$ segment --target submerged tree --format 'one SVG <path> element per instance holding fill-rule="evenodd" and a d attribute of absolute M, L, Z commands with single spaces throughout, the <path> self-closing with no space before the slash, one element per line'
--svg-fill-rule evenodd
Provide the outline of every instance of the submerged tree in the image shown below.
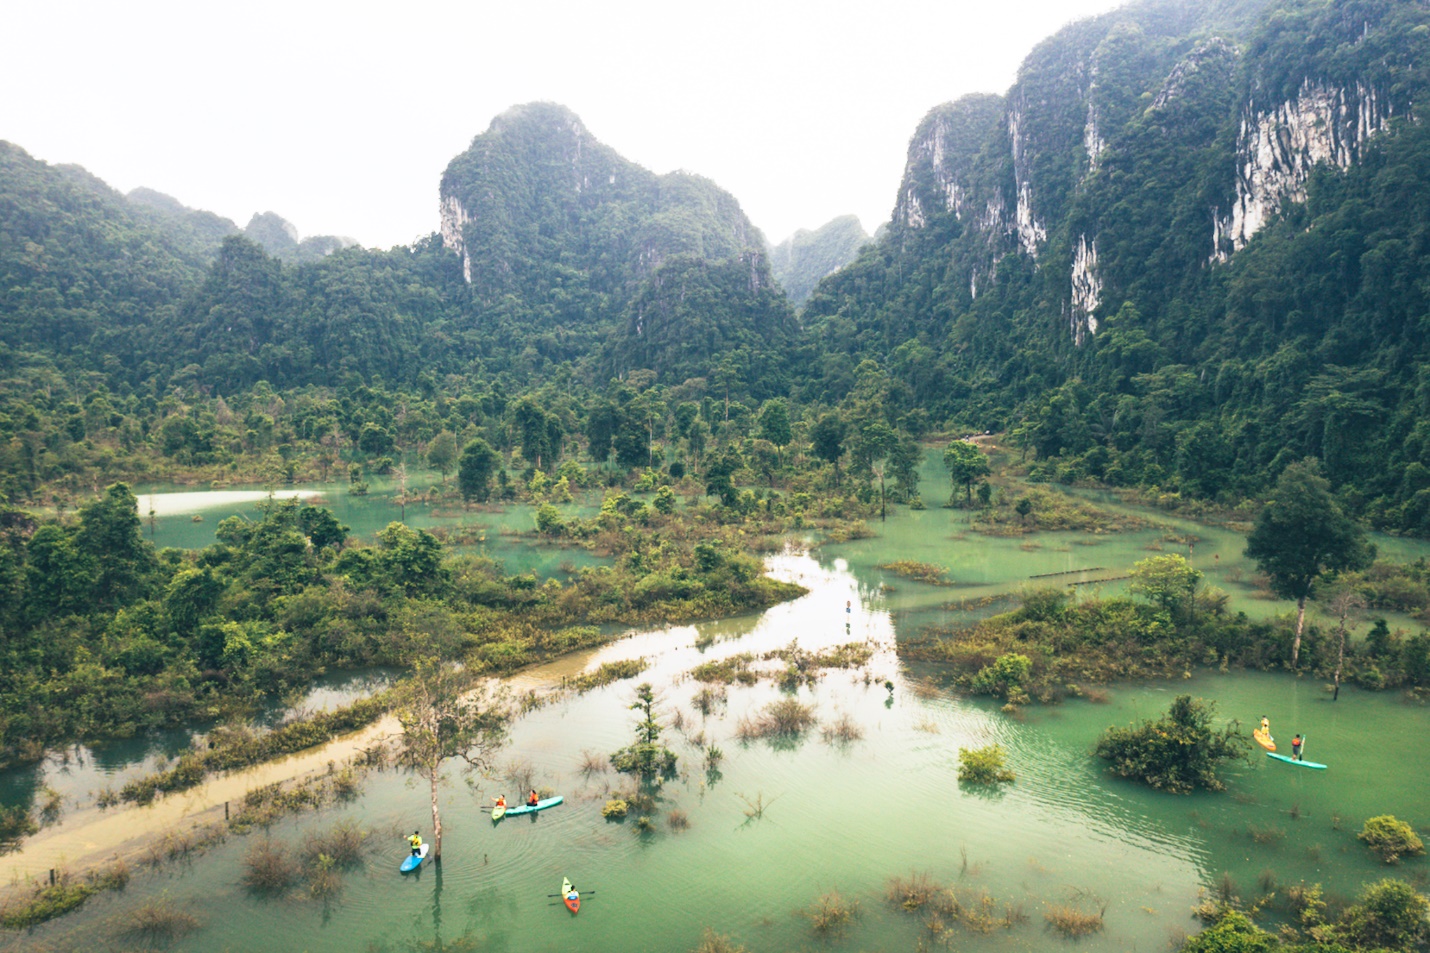
<path fill-rule="evenodd" d="M 1142 781 L 1156 788 L 1174 793 L 1188 793 L 1199 787 L 1217 791 L 1225 788 L 1216 774 L 1221 762 L 1242 757 L 1249 748 L 1249 741 L 1239 734 L 1234 723 L 1219 731 L 1211 727 L 1214 704 L 1182 694 L 1175 699 L 1168 713 L 1160 719 L 1126 727 L 1110 727 L 1099 739 L 1095 751 L 1097 755 L 1112 762 L 1110 770 L 1117 775 Z"/>
<path fill-rule="evenodd" d="M 401 687 L 395 713 L 403 730 L 400 740 L 399 762 L 429 782 L 433 830 L 433 860 L 441 861 L 442 829 L 438 803 L 438 789 L 444 778 L 443 763 L 453 758 L 461 758 L 465 772 L 488 770 L 497 751 L 505 744 L 510 714 L 503 693 L 492 693 L 469 672 L 431 657 L 417 662 L 412 678 Z"/>
<path fill-rule="evenodd" d="M 951 441 L 943 455 L 943 461 L 954 487 L 961 486 L 965 488 L 967 505 L 972 505 L 972 484 L 989 475 L 990 471 L 988 459 L 978 447 L 972 443 L 964 440 Z"/>
<path fill-rule="evenodd" d="M 1374 547 L 1367 543 L 1362 527 L 1342 510 L 1314 459 L 1289 465 L 1279 479 L 1274 494 L 1257 519 L 1252 533 L 1248 537 L 1245 552 L 1270 579 L 1272 590 L 1280 597 L 1297 600 L 1297 618 L 1290 665 L 1297 667 L 1305 614 L 1305 605 L 1316 581 L 1326 573 L 1366 568 L 1374 560 Z"/>
<path fill-rule="evenodd" d="M 629 708 L 641 712 L 642 718 L 636 729 L 637 742 L 621 749 L 610 756 L 611 765 L 619 771 L 641 775 L 645 780 L 651 780 L 661 775 L 673 774 L 677 757 L 674 752 L 657 742 L 663 726 L 659 723 L 655 709 L 658 700 L 651 683 L 642 683 L 636 689 L 636 699 Z"/>

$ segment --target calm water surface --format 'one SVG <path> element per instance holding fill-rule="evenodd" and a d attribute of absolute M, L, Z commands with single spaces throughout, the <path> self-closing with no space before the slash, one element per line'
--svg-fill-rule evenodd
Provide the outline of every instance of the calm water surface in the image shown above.
<path fill-rule="evenodd" d="M 1078 944 L 1088 950 L 1165 950 L 1169 938 L 1198 927 L 1188 914 L 1199 893 L 1229 874 L 1247 898 L 1262 880 L 1322 882 L 1332 894 L 1349 895 L 1383 871 L 1353 836 L 1367 816 L 1391 812 L 1423 828 L 1430 820 L 1425 709 L 1395 695 L 1346 690 L 1333 705 L 1317 681 L 1256 673 L 1198 673 L 1184 683 L 1115 686 L 1104 704 L 1076 701 L 1005 716 L 984 700 L 961 698 L 934 690 L 938 672 L 900 666 L 892 645 L 928 624 L 961 624 L 977 614 L 948 608 L 951 601 L 1006 596 L 1027 585 L 1083 583 L 1076 591 L 1116 593 L 1133 562 L 1160 552 L 1180 552 L 1230 595 L 1233 608 L 1261 618 L 1288 611 L 1289 605 L 1257 596 L 1239 534 L 1151 513 L 1158 526 L 1123 534 L 1056 533 L 994 540 L 968 533 L 966 513 L 936 507 L 948 490 L 934 459 L 924 471 L 925 512 L 898 511 L 872 538 L 770 560 L 772 574 L 807 586 L 811 594 L 761 614 L 633 635 L 602 649 L 566 658 L 514 680 L 517 689 L 541 685 L 614 659 L 645 656 L 668 723 L 679 713 L 685 726 L 666 735 L 681 757 L 681 776 L 664 787 L 656 833 L 602 820 L 599 808 L 623 776 L 581 772 L 585 752 L 608 753 L 631 741 L 633 682 L 623 682 L 538 709 L 517 723 L 497 776 L 444 790 L 444 864 L 403 879 L 401 831 L 431 825 L 424 790 L 398 774 L 374 775 L 354 805 L 281 822 L 272 835 L 291 843 L 346 816 L 375 831 L 372 855 L 335 901 L 254 898 L 241 887 L 242 857 L 259 835 L 234 839 L 193 862 L 136 877 L 125 893 L 98 897 L 75 915 L 8 943 L 11 949 L 129 949 L 125 917 L 148 898 L 163 897 L 201 916 L 203 928 L 172 947 L 183 951 L 437 949 L 465 938 L 483 950 L 687 951 L 709 925 L 756 950 L 913 950 L 928 937 L 920 917 L 894 910 L 882 899 L 889 878 L 920 872 L 1023 913 L 1027 921 L 983 936 L 954 931 L 955 946 L 989 951 L 1041 949 L 1065 942 L 1048 934 L 1042 916 L 1050 903 L 1106 910 L 1106 931 Z M 1214 699 L 1220 716 L 1248 725 L 1267 713 L 1278 736 L 1305 733 L 1309 756 L 1332 767 L 1316 773 L 1257 758 L 1228 772 L 1229 792 L 1175 797 L 1107 777 L 1088 753 L 1103 728 L 1159 714 L 1181 690 Z M 828 743 L 817 728 L 798 740 L 741 744 L 736 724 L 782 694 L 769 684 L 730 688 L 727 704 L 704 719 L 693 709 L 690 667 L 732 653 L 765 651 L 797 640 L 805 649 L 869 640 L 877 654 L 861 672 L 833 672 L 796 694 L 827 724 L 846 713 L 865 733 L 857 742 Z M 0 775 L 0 801 L 45 783 L 75 802 L 146 771 L 189 740 L 187 731 L 90 750 L 75 749 L 23 774 Z M 550 575 L 595 561 L 582 552 L 535 546 L 512 535 L 532 527 L 530 509 L 438 512 L 409 504 L 406 521 L 412 526 L 475 525 L 487 530 L 475 549 L 503 560 L 508 571 Z M 158 494 L 152 526 L 143 500 L 139 512 L 158 546 L 204 547 L 226 515 L 256 516 L 267 491 Z M 351 497 L 345 484 L 301 489 L 366 539 L 401 514 L 391 487 L 378 480 L 367 497 Z M 568 799 L 559 809 L 493 826 L 482 807 L 495 792 L 518 793 L 508 774 L 527 772 Z M 958 747 L 1002 743 L 1018 780 L 998 793 L 959 790 Z M 830 890 L 858 903 L 862 914 L 843 940 L 815 941 L 801 912 Z M 316 686 L 302 707 L 322 707 L 380 687 L 384 673 L 359 673 Z M 924 586 L 876 567 L 897 558 L 947 567 L 951 586 Z M 593 894 L 574 919 L 552 897 L 564 875 Z M 1382 551 L 1409 560 L 1430 551 L 1423 543 L 1381 539 Z M 703 771 L 698 739 L 718 745 L 726 755 L 716 774 Z M 690 829 L 672 832 L 669 811 L 686 813 Z M 762 818 L 747 817 L 752 802 L 766 805 Z M 567 511 L 589 513 L 595 495 Z M 1424 861 L 1401 868 L 1424 877 Z"/>
<path fill-rule="evenodd" d="M 1278 675 L 1201 673 L 1183 683 L 1116 686 L 1105 704 L 1075 701 L 1007 717 L 987 703 L 936 692 L 929 672 L 900 667 L 892 650 L 904 617 L 935 615 L 949 590 L 892 580 L 893 592 L 882 591 L 870 540 L 813 556 L 792 553 L 770 559 L 772 574 L 808 586 L 810 595 L 753 616 L 640 634 L 517 679 L 517 689 L 617 658 L 645 656 L 668 723 L 680 712 L 685 725 L 665 738 L 681 756 L 681 776 L 665 786 L 655 834 L 600 818 L 603 801 L 626 780 L 609 772 L 582 773 L 583 752 L 609 753 L 632 740 L 631 680 L 536 710 L 516 724 L 498 775 L 530 770 L 535 784 L 563 792 L 568 803 L 537 816 L 491 823 L 483 806 L 495 792 L 517 793 L 510 778 L 479 779 L 475 791 L 457 782 L 444 789 L 444 864 L 405 878 L 397 873 L 403 831 L 430 826 L 424 789 L 395 774 L 373 776 L 356 804 L 282 822 L 272 835 L 291 844 L 347 815 L 377 832 L 367 867 L 348 876 L 338 900 L 257 899 L 241 888 L 242 857 L 259 835 L 234 839 L 193 862 L 138 877 L 123 894 L 101 896 L 67 919 L 11 943 L 13 948 L 127 949 L 122 930 L 130 910 L 160 895 L 201 917 L 204 926 L 171 948 L 198 951 L 434 949 L 467 936 L 480 951 L 676 951 L 693 949 L 707 925 L 756 950 L 908 951 L 926 937 L 921 917 L 893 909 L 883 899 L 888 879 L 918 871 L 1022 911 L 1027 921 L 987 935 L 955 933 L 955 947 L 988 951 L 1045 949 L 1065 942 L 1049 934 L 1042 915 L 1051 903 L 1106 910 L 1106 930 L 1078 944 L 1082 950 L 1166 950 L 1169 937 L 1198 928 L 1188 914 L 1200 891 L 1229 874 L 1249 898 L 1264 874 L 1281 883 L 1311 880 L 1342 896 L 1383 871 L 1353 836 L 1367 816 L 1389 812 L 1423 826 L 1430 818 L 1422 783 L 1430 774 L 1425 709 L 1393 695 L 1346 690 L 1333 705 L 1318 682 Z M 1162 713 L 1180 690 L 1217 700 L 1219 717 L 1248 723 L 1268 713 L 1276 735 L 1307 734 L 1309 755 L 1332 766 L 1316 773 L 1257 758 L 1228 772 L 1228 793 L 1177 797 L 1107 778 L 1088 752 L 1104 727 Z M 866 671 L 833 671 L 796 694 L 827 724 L 845 713 L 864 730 L 862 740 L 826 743 L 818 729 L 781 743 L 736 741 L 736 724 L 782 694 L 769 684 L 730 688 L 727 704 L 706 719 L 693 710 L 689 669 L 703 660 L 783 646 L 793 640 L 808 649 L 866 640 L 877 649 Z M 956 778 L 959 746 L 1002 743 L 1018 781 L 997 793 L 961 790 Z M 918 558 L 917 545 L 970 575 L 1000 555 L 962 556 L 986 547 L 980 538 L 936 544 L 930 527 L 896 537 L 900 558 Z M 801 912 L 830 890 L 858 903 L 862 914 L 842 940 L 817 941 Z M 593 894 L 574 918 L 553 897 L 564 875 Z M 697 734 L 725 751 L 718 775 L 701 770 Z M 1033 573 L 1083 550 L 1024 552 Z M 666 816 L 677 808 L 689 817 L 689 830 L 672 833 Z M 751 802 L 765 805 L 762 818 L 747 817 Z"/>

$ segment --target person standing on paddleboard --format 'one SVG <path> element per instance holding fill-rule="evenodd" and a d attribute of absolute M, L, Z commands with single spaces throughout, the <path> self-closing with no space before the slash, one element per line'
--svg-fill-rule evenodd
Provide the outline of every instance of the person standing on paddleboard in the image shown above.
<path fill-rule="evenodd" d="M 1303 742 L 1302 736 L 1298 733 L 1293 738 L 1292 743 L 1292 757 L 1296 760 L 1302 760 L 1301 753 Z"/>
<path fill-rule="evenodd" d="M 414 833 L 408 838 L 411 849 L 412 856 L 420 856 L 422 841 L 419 830 L 414 830 Z"/>

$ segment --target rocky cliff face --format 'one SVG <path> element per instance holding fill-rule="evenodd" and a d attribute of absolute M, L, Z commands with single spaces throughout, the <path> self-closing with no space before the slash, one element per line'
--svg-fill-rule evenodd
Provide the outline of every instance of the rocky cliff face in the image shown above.
<path fill-rule="evenodd" d="M 1226 261 L 1283 211 L 1305 200 L 1308 182 L 1318 165 L 1344 170 L 1360 160 L 1369 141 L 1410 110 L 1403 91 L 1416 65 L 1392 50 L 1391 4 L 1279 4 L 1292 12 L 1263 20 L 1267 2 L 1198 5 L 1152 0 L 1070 26 L 1032 51 L 1006 97 L 978 96 L 934 108 L 912 137 L 889 234 L 883 241 L 907 244 L 899 235 L 936 230 L 945 216 L 959 223 L 946 240 L 957 277 L 947 285 L 966 289 L 970 302 L 988 288 L 1006 254 L 1025 256 L 1042 272 L 1062 272 L 1057 308 L 1075 344 L 1083 345 L 1097 333 L 1101 308 L 1120 305 L 1132 263 L 1103 240 L 1102 231 L 1144 228 L 1142 246 L 1194 228 L 1202 230 L 1200 268 Z M 1161 223 L 1127 220 L 1127 202 L 1142 207 L 1156 193 Z M 1098 258 L 1110 249 L 1118 252 L 1112 274 Z M 1320 58 L 1304 55 L 1308 42 L 1325 50 Z"/>
<path fill-rule="evenodd" d="M 1227 214 L 1214 210 L 1213 258 L 1224 261 L 1247 244 L 1263 225 L 1289 203 L 1304 201 L 1306 185 L 1315 166 L 1324 163 L 1343 169 L 1358 160 L 1368 139 L 1385 128 L 1394 111 L 1389 101 L 1364 83 L 1338 88 L 1306 78 L 1294 98 L 1265 106 L 1249 102 L 1241 119 L 1236 142 L 1237 175 L 1235 201 Z"/>

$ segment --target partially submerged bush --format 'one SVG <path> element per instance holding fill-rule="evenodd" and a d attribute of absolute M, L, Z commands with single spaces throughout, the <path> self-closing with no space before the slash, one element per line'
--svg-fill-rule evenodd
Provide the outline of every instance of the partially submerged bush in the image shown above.
<path fill-rule="evenodd" d="M 256 893 L 272 895 L 286 891 L 298 879 L 298 863 L 283 845 L 265 839 L 253 845 L 244 858 L 245 872 L 241 880 L 247 888 Z"/>
<path fill-rule="evenodd" d="M 625 818 L 629 810 L 629 805 L 625 800 L 617 798 L 607 801 L 602 810 L 602 816 L 608 819 L 620 819 Z"/>
<path fill-rule="evenodd" d="M 701 942 L 691 953 L 748 953 L 747 947 L 735 943 L 728 937 L 715 933 L 712 929 L 706 927 Z"/>
<path fill-rule="evenodd" d="M 862 727 L 846 712 L 841 712 L 834 721 L 822 727 L 822 734 L 824 741 L 832 743 L 848 743 L 862 739 L 864 735 Z"/>
<path fill-rule="evenodd" d="M 185 910 L 180 909 L 165 896 L 144 903 L 129 915 L 127 925 L 123 932 L 149 946 L 171 944 L 181 937 L 197 929 L 200 925 L 199 919 Z"/>
<path fill-rule="evenodd" d="M 320 857 L 327 856 L 334 866 L 342 870 L 362 864 L 364 851 L 369 835 L 353 820 L 341 820 L 325 832 L 310 832 L 305 836 L 301 854 L 304 866 L 317 865 Z"/>
<path fill-rule="evenodd" d="M 1357 836 L 1386 864 L 1395 864 L 1403 856 L 1413 856 L 1425 853 L 1423 842 L 1408 823 L 1401 821 L 1392 815 L 1383 815 L 1367 819 L 1362 830 Z"/>
<path fill-rule="evenodd" d="M 1110 770 L 1119 776 L 1139 780 L 1161 790 L 1184 795 L 1199 787 L 1220 792 L 1225 786 L 1215 774 L 1221 762 L 1244 757 L 1251 743 L 1239 734 L 1234 723 L 1218 732 L 1210 727 L 1215 704 L 1183 695 L 1175 699 L 1168 713 L 1160 719 L 1126 727 L 1111 727 L 1099 738 L 1095 754 L 1111 762 Z"/>
<path fill-rule="evenodd" d="M 742 718 L 737 726 L 736 733 L 743 740 L 784 735 L 797 735 L 816 724 L 814 708 L 795 699 L 785 698 L 768 704 L 753 718 Z"/>
<path fill-rule="evenodd" d="M 1334 936 L 1356 949 L 1421 950 L 1430 944 L 1430 901 L 1406 882 L 1396 879 L 1385 879 L 1365 887 L 1355 904 L 1346 909 L 1334 930 Z"/>
<path fill-rule="evenodd" d="M 1054 905 L 1045 911 L 1045 919 L 1051 928 L 1065 937 L 1072 938 L 1080 938 L 1101 931 L 1104 926 L 1104 910 L 1093 912 L 1081 910 L 1069 905 Z"/>
<path fill-rule="evenodd" d="M 886 897 L 890 903 L 906 911 L 915 911 L 929 903 L 941 888 L 933 882 L 926 872 L 914 872 L 907 878 L 897 876 L 890 879 L 886 887 Z"/>
<path fill-rule="evenodd" d="M 859 914 L 858 901 L 846 900 L 835 890 L 822 896 L 811 908 L 802 913 L 810 920 L 812 931 L 821 938 L 836 938 L 842 936 Z"/>
<path fill-rule="evenodd" d="M 960 758 L 958 776 L 960 783 L 985 785 L 1011 782 L 1015 780 L 1015 774 L 1004 766 L 1004 752 L 1000 745 L 995 744 L 975 749 L 959 748 Z"/>

